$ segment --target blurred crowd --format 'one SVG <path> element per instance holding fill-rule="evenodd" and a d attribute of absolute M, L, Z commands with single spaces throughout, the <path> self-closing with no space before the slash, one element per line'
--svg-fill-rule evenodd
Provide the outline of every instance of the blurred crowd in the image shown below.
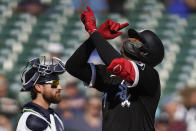
<path fill-rule="evenodd" d="M 80 90 L 78 84 L 77 79 L 70 76 L 69 75 L 69 79 L 63 87 L 64 87 L 63 91 L 62 92 L 62 98 L 61 102 L 57 105 L 56 110 L 62 117 L 65 128 L 65 130 L 87 131 L 100 131 L 101 129 L 101 106 L 102 108 L 101 102 L 101 98 L 102 94 L 93 89 L 90 92 L 86 90 L 86 95 L 84 91 Z"/>
<path fill-rule="evenodd" d="M 73 7 L 76 13 L 80 13 L 85 9 L 87 5 L 91 7 L 94 11 L 96 16 L 98 16 L 102 14 L 103 13 L 109 13 L 107 12 L 113 13 L 117 13 L 124 14 L 124 10 L 123 6 L 126 0 L 90 0 L 73 0 L 72 3 L 73 3 Z M 35 15 L 39 15 L 43 13 L 43 12 L 47 12 L 52 10 L 49 5 L 42 0 L 21 0 L 18 5 L 18 6 L 15 10 L 16 12 L 21 13 L 26 12 Z"/>
<path fill-rule="evenodd" d="M 156 127 L 156 131 L 195 131 L 196 129 L 196 86 L 192 87 L 186 86 L 174 94 L 167 95 L 163 97 L 162 98 L 160 102 L 161 108 L 160 107 L 160 112 L 157 112 L 157 117 L 155 127 Z"/>
<path fill-rule="evenodd" d="M 117 13 L 123 15 L 129 14 L 124 7 L 125 4 L 127 0 L 72 0 L 73 6 L 74 9 L 76 13 L 80 13 L 84 10 L 85 10 L 87 5 L 91 7 L 93 10 L 96 16 L 107 13 Z M 174 14 L 175 14 L 183 18 L 187 18 L 191 13 L 195 13 L 196 9 L 196 1 L 194 0 L 157 0 L 163 3 L 165 5 L 167 13 Z M 52 11 L 52 10 L 48 4 L 42 0 L 21 0 L 18 5 L 18 7 L 14 10 L 19 13 L 26 12 L 35 15 L 39 15 L 45 12 L 49 12 Z"/>
<path fill-rule="evenodd" d="M 64 126 L 67 130 L 74 131 L 101 131 L 102 120 L 101 115 L 102 101 L 102 94 L 93 89 L 88 89 L 84 88 L 80 81 L 70 76 L 65 78 L 63 84 L 62 96 L 62 100 L 58 105 L 54 105 L 55 110 L 62 116 Z M 196 131 L 196 84 L 194 87 L 190 87 L 186 86 L 179 91 L 174 94 L 169 94 L 161 97 L 160 105 L 157 111 L 156 120 L 155 125 L 156 131 Z M 12 131 L 15 129 L 23 104 L 18 99 L 13 97 L 9 92 L 9 82 L 7 79 L 5 74 L 0 74 L 0 131 Z M 103 13 L 118 13 L 124 16 L 127 12 L 125 11 L 124 4 L 127 0 L 72 0 L 75 12 L 79 13 L 86 8 L 86 5 L 89 5 L 93 9 L 97 16 L 101 15 Z M 196 0 L 161 0 L 166 6 L 167 13 L 176 14 L 181 17 L 186 18 L 190 13 L 194 13 L 196 9 Z M 19 13 L 27 12 L 34 15 L 39 15 L 44 12 L 51 11 L 50 6 L 40 0 L 21 0 L 18 5 L 18 7 L 14 10 Z M 50 43 L 47 49 L 51 56 L 61 57 L 63 59 L 61 55 L 63 48 L 60 43 Z"/>

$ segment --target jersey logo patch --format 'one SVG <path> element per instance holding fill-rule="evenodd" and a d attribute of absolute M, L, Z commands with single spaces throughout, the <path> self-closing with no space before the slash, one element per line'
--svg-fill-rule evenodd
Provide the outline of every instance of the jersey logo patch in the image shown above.
<path fill-rule="evenodd" d="M 122 108 L 123 107 L 126 107 L 124 106 L 130 107 L 131 103 L 130 103 L 129 99 L 131 96 L 132 95 L 127 95 L 128 91 L 127 93 L 127 86 L 124 80 L 123 80 L 119 86 L 117 87 L 121 90 L 116 94 L 117 97 L 118 95 L 122 102 L 121 103 Z"/>

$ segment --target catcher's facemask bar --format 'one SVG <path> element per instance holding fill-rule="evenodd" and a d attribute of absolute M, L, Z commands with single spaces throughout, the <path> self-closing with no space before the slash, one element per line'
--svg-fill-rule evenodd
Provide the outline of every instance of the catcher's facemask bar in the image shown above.
<path fill-rule="evenodd" d="M 23 87 L 21 90 L 22 91 L 28 91 L 31 87 L 35 85 L 40 77 L 46 77 L 47 75 L 51 75 L 52 73 L 59 74 L 57 75 L 64 73 L 65 71 L 65 64 L 59 59 L 55 57 L 52 57 L 50 63 L 47 63 L 50 61 L 46 61 L 46 57 L 45 56 L 40 58 L 35 58 L 29 61 L 26 66 L 23 70 L 21 75 L 21 79 Z M 31 69 L 32 69 L 32 68 L 38 71 L 27 81 L 25 80 L 25 76 L 27 72 Z"/>

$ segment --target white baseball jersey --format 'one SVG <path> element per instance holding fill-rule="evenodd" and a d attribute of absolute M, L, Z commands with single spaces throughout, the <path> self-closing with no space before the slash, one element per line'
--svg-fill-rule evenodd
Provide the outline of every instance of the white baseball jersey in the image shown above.
<path fill-rule="evenodd" d="M 16 131 L 51 131 L 64 131 L 64 127 L 60 117 L 51 109 L 49 109 L 47 110 L 38 105 L 31 102 L 30 101 L 23 109 L 23 113 L 18 123 L 17 129 Z"/>

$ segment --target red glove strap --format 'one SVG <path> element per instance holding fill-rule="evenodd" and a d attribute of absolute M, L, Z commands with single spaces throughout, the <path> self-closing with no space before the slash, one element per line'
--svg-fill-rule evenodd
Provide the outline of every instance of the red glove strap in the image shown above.
<path fill-rule="evenodd" d="M 94 32 L 98 30 L 96 29 L 89 29 L 88 32 L 90 35 Z"/>

